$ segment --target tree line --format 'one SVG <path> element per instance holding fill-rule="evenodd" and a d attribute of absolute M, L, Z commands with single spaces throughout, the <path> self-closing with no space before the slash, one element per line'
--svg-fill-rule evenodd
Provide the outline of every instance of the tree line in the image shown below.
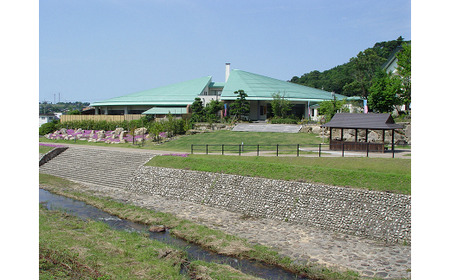
<path fill-rule="evenodd" d="M 43 102 L 39 102 L 39 114 L 43 114 L 60 113 L 58 112 L 65 113 L 75 111 L 81 112 L 83 108 L 88 106 L 91 104 L 88 102 L 79 102 L 81 101 L 73 102 L 59 102 L 55 104 L 53 104 L 45 101 Z"/>
<path fill-rule="evenodd" d="M 378 42 L 372 47 L 358 53 L 356 57 L 350 58 L 349 62 L 322 72 L 316 70 L 305 74 L 300 77 L 295 76 L 289 81 L 291 82 L 341 94 L 347 96 L 359 96 L 368 100 L 368 104 L 371 111 L 380 112 L 389 112 L 393 110 L 395 106 L 404 104 L 408 111 L 411 100 L 411 41 L 406 41 L 400 36 L 397 40 Z M 396 73 L 387 73 L 382 67 L 396 49 L 402 49 L 396 54 L 398 61 L 398 65 Z"/>

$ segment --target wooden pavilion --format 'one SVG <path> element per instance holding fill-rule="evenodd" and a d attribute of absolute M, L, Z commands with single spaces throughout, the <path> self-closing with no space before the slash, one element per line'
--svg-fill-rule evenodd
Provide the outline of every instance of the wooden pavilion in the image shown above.
<path fill-rule="evenodd" d="M 324 124 L 321 126 L 330 128 L 330 150 L 366 151 L 384 152 L 385 134 L 385 130 L 392 130 L 392 138 L 391 142 L 392 146 L 392 150 L 394 150 L 394 139 L 395 129 L 399 129 L 404 126 L 395 123 L 392 117 L 389 113 L 379 114 L 372 113 L 366 114 L 338 113 L 332 118 L 330 122 Z M 368 138 L 369 130 L 382 130 L 382 142 L 378 143 L 369 143 Z M 351 142 L 343 140 L 344 133 L 344 129 L 355 129 L 355 140 Z M 333 139 L 333 129 L 341 129 L 340 140 Z M 365 138 L 363 142 L 358 138 L 358 130 L 365 130 Z"/>

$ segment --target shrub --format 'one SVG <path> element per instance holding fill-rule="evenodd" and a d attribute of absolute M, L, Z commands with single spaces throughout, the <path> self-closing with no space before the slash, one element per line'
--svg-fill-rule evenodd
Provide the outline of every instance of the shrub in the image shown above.
<path fill-rule="evenodd" d="M 57 130 L 58 129 L 57 127 L 58 121 L 54 120 L 56 121 L 54 121 L 47 123 L 41 125 L 39 129 L 39 135 L 45 135 L 49 133 L 51 133 Z"/>
<path fill-rule="evenodd" d="M 291 118 L 283 118 L 275 117 L 270 120 L 270 123 L 275 124 L 296 124 L 299 122 L 295 119 Z"/>

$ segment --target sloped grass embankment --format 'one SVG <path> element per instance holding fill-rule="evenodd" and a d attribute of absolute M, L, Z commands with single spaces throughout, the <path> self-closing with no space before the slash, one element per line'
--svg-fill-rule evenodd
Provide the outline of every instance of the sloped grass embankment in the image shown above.
<path fill-rule="evenodd" d="M 205 155 L 189 155 L 188 157 L 166 156 L 155 157 L 146 164 L 152 166 L 222 173 L 282 180 L 300 181 L 330 185 L 391 192 L 411 195 L 411 161 L 406 159 L 362 158 L 320 158 L 298 157 L 261 157 Z"/>

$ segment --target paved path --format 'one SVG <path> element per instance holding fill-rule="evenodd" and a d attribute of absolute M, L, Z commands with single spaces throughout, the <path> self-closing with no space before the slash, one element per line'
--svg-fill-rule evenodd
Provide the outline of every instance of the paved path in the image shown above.
<path fill-rule="evenodd" d="M 255 123 L 238 123 L 233 129 L 232 131 L 249 132 L 271 132 L 292 133 L 298 133 L 300 130 L 302 126 L 300 125 L 278 124 Z"/>
<path fill-rule="evenodd" d="M 122 201 L 158 211 L 171 213 L 177 216 L 247 239 L 251 242 L 269 246 L 300 263 L 318 263 L 356 271 L 365 276 L 374 276 L 385 279 L 400 278 L 410 278 L 411 258 L 411 247 L 398 244 L 389 244 L 360 237 L 328 231 L 311 227 L 266 219 L 249 219 L 241 214 L 179 200 L 170 200 L 160 196 L 139 195 L 126 191 L 123 184 L 99 184 L 97 178 L 80 174 L 89 169 L 78 169 L 78 176 L 75 181 L 82 183 L 79 190 L 90 191 L 98 195 L 112 197 Z M 84 149 L 91 154 L 92 161 L 100 164 L 102 158 L 106 158 L 104 153 L 109 148 L 101 147 L 98 153 L 93 153 L 91 149 L 97 150 L 97 147 L 78 146 L 75 150 L 71 147 L 63 153 L 41 167 L 39 171 L 47 173 L 51 172 L 58 173 L 60 177 L 71 179 L 74 175 L 66 175 L 62 172 L 64 164 L 73 166 L 89 164 L 82 161 L 73 160 L 70 153 L 79 153 Z M 125 149 L 122 153 L 128 152 L 130 156 L 123 156 L 123 163 L 136 164 L 134 156 L 143 152 L 143 158 L 151 158 L 154 154 L 147 151 Z M 98 176 L 111 181 L 108 177 L 115 173 L 119 174 L 123 168 L 123 164 L 108 165 L 112 172 L 104 172 Z M 118 148 L 110 148 L 110 153 L 117 156 Z M 52 168 L 57 170 L 49 171 L 50 163 Z M 70 156 L 61 157 L 66 152 Z"/>

